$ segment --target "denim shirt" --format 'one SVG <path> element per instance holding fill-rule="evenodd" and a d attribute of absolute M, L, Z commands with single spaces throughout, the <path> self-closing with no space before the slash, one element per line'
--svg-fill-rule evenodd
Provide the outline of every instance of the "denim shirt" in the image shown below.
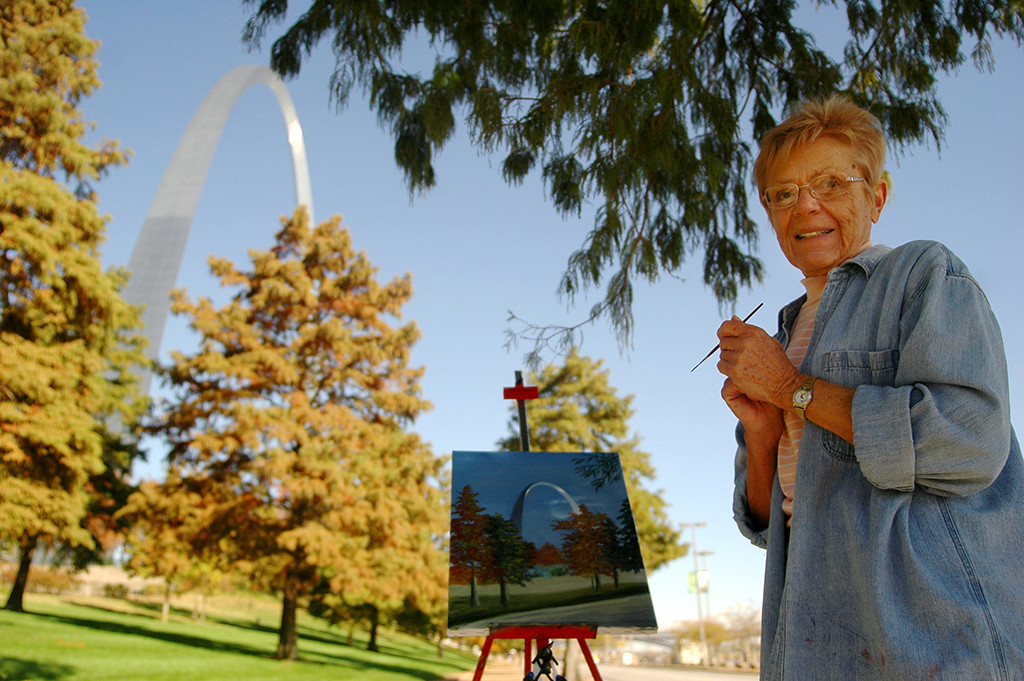
<path fill-rule="evenodd" d="M 1007 372 L 1000 331 L 985 296 L 962 262 L 938 242 L 913 242 L 896 249 L 876 245 L 830 271 L 811 339 L 801 372 L 856 389 L 852 409 L 854 445 L 808 420 L 799 451 L 792 525 L 788 527 L 781 509 L 782 493 L 776 477 L 768 529 L 755 530 L 746 499 L 746 453 L 741 426 L 737 431 L 734 515 L 742 533 L 767 550 L 762 623 L 762 679 L 804 681 L 871 679 L 899 681 L 932 680 L 1024 680 L 1024 461 L 1010 422 Z M 778 337 L 784 346 L 803 297 L 780 311 Z"/>

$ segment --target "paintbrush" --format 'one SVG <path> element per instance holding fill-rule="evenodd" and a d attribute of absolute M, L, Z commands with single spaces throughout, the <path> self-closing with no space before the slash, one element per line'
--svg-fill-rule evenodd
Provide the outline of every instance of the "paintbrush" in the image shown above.
<path fill-rule="evenodd" d="M 691 369 L 691 373 L 697 368 L 705 361 L 715 352 L 720 348 L 720 344 L 716 344 L 714 348 L 712 348 L 696 366 Z M 763 306 L 763 303 L 760 303 L 741 321 L 746 322 Z"/>

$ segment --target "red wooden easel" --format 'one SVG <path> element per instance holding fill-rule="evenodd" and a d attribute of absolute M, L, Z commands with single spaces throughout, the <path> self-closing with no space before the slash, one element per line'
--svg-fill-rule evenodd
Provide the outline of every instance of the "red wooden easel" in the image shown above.
<path fill-rule="evenodd" d="M 601 677 L 586 640 L 596 638 L 596 629 L 584 626 L 538 626 L 534 627 L 510 627 L 497 629 L 488 635 L 482 648 L 472 681 L 481 681 L 485 667 L 494 639 L 524 639 L 524 679 L 532 671 L 533 657 L 532 643 L 536 639 L 538 651 L 549 644 L 550 639 L 575 639 L 580 646 L 594 681 L 602 681 Z"/>
<path fill-rule="evenodd" d="M 596 638 L 596 629 L 589 626 L 562 625 L 526 626 L 504 627 L 493 630 L 487 637 L 481 651 L 472 681 L 481 681 L 485 666 L 492 646 L 495 639 L 515 639 L 522 638 L 524 642 L 524 680 L 532 670 L 533 660 L 533 640 L 537 642 L 538 651 L 547 646 L 552 639 L 575 639 L 580 646 L 594 681 L 602 680 L 586 640 Z M 529 435 L 526 418 L 526 401 L 539 398 L 538 387 L 524 385 L 521 371 L 515 371 L 515 387 L 504 389 L 504 398 L 517 400 L 520 431 L 521 451 L 530 452 Z"/>

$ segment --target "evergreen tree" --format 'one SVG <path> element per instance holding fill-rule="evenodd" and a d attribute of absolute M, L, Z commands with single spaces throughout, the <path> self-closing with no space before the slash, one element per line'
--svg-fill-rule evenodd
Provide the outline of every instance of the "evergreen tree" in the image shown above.
<path fill-rule="evenodd" d="M 637 536 L 628 529 L 635 526 L 635 520 L 628 499 L 624 499 L 621 505 L 616 526 L 615 556 L 614 561 L 619 569 L 634 572 L 638 572 L 644 569 L 644 562 L 641 548 L 637 540 Z"/>
<path fill-rule="evenodd" d="M 560 552 L 565 558 L 573 574 L 590 577 L 595 591 L 601 591 L 601 574 L 613 575 L 615 567 L 611 559 L 616 538 L 613 524 L 606 514 L 591 512 L 585 504 L 581 504 L 578 511 L 566 518 L 552 523 L 552 529 L 564 533 Z"/>
<path fill-rule="evenodd" d="M 87 521 L 90 509 L 100 512 L 110 462 L 127 471 L 133 449 L 127 429 L 142 408 L 131 370 L 144 361 L 137 313 L 118 294 L 127 279 L 123 270 L 104 271 L 99 260 L 107 220 L 98 214 L 91 183 L 127 159 L 115 142 L 105 142 L 96 150 L 80 141 L 90 124 L 82 120 L 78 102 L 99 87 L 94 56 L 98 44 L 84 35 L 85 14 L 69 0 L 6 0 L 0 4 L 0 334 L 0 539 L 14 541 L 20 549 L 19 570 L 5 608 L 20 611 L 33 550 L 42 543 L 94 548 L 91 529 L 102 535 L 100 525 Z"/>
<path fill-rule="evenodd" d="M 538 386 L 540 398 L 529 402 L 530 447 L 537 451 L 593 452 L 618 452 L 648 570 L 653 570 L 686 553 L 686 545 L 681 542 L 681 530 L 670 523 L 665 510 L 666 504 L 659 494 L 645 488 L 644 483 L 656 476 L 648 454 L 640 449 L 640 437 L 629 432 L 629 420 L 633 414 L 633 396 L 619 397 L 611 384 L 608 370 L 602 368 L 602 362 L 581 355 L 573 348 L 561 364 L 550 364 L 537 373 L 530 373 L 526 382 Z M 580 462 L 581 472 L 599 485 L 610 475 L 619 473 L 602 469 L 603 461 L 597 460 L 592 464 Z M 496 444 L 502 450 L 519 450 L 517 415 L 510 408 L 509 436 Z"/>
<path fill-rule="evenodd" d="M 118 520 L 130 525 L 125 537 L 124 547 L 128 560 L 125 566 L 130 573 L 150 577 L 162 577 L 165 584 L 161 620 L 168 621 L 171 594 L 175 591 L 191 566 L 197 561 L 187 540 L 195 525 L 199 498 L 179 483 L 172 471 L 164 485 L 150 480 L 142 482 L 117 514 Z"/>
<path fill-rule="evenodd" d="M 774 0 L 693 1 L 651 0 L 465 0 L 334 2 L 327 0 L 242 0 L 257 9 L 244 30 L 250 46 L 259 45 L 270 27 L 292 16 L 295 22 L 272 43 L 270 65 L 285 77 L 299 73 L 304 59 L 326 38 L 336 59 L 330 94 L 340 107 L 358 84 L 395 138 L 395 157 L 412 191 L 429 189 L 436 181 L 433 158 L 453 135 L 460 113 L 476 147 L 500 155 L 503 178 L 514 184 L 538 169 L 554 206 L 563 214 L 579 214 L 586 203 L 597 205 L 595 224 L 579 250 L 570 256 L 560 289 L 568 297 L 606 280 L 605 300 L 591 314 L 608 316 L 623 339 L 630 333 L 633 280 L 678 273 L 688 257 L 703 255 L 703 279 L 720 301 L 735 301 L 739 287 L 760 279 L 763 267 L 756 257 L 756 225 L 748 205 L 752 147 L 789 103 L 812 96 L 842 90 L 879 117 L 894 145 L 941 139 L 945 118 L 936 87 L 937 74 L 954 72 L 970 55 L 979 68 L 992 67 L 991 40 L 1004 35 L 1024 42 L 1024 6 L 1017 0 L 951 3 L 940 0 L 891 0 L 881 3 L 845 0 L 849 33 L 822 47 L 798 22 L 797 3 Z M 431 73 L 409 73 L 402 48 L 416 42 L 429 43 L 436 55 Z M 822 13 L 834 3 L 807 3 Z"/>
<path fill-rule="evenodd" d="M 534 546 L 523 539 L 514 522 L 497 514 L 488 516 L 485 528 L 488 556 L 487 575 L 488 581 L 499 583 L 501 605 L 507 607 L 509 603 L 508 585 L 524 585 L 531 581 L 532 559 L 536 550 Z"/>
<path fill-rule="evenodd" d="M 451 516 L 450 533 L 450 579 L 453 584 L 470 584 L 470 605 L 477 608 L 480 604 L 478 589 L 478 583 L 488 563 L 488 550 L 486 540 L 486 529 L 488 516 L 478 502 L 478 494 L 472 490 L 471 486 L 466 485 L 454 499 Z"/>
<path fill-rule="evenodd" d="M 90 476 L 85 486 L 88 501 L 82 525 L 90 534 L 92 541 L 90 545 L 65 546 L 59 554 L 61 562 L 69 561 L 77 570 L 90 564 L 105 562 L 117 547 L 123 543 L 129 525 L 117 516 L 137 487 L 131 481 L 132 468 L 136 460 L 145 458 L 145 453 L 140 447 L 136 436 L 126 433 L 124 428 L 106 429 L 102 458 L 103 464 L 101 471 Z"/>
<path fill-rule="evenodd" d="M 377 651 L 377 630 L 382 621 L 394 622 L 402 615 L 417 614 L 430 620 L 439 629 L 447 596 L 445 575 L 448 565 L 441 545 L 448 512 L 445 490 L 435 483 L 442 462 L 416 436 L 395 430 L 377 450 L 379 461 L 359 476 L 365 500 L 373 511 L 365 518 L 365 544 L 350 557 L 347 565 L 320 570 L 327 578 L 328 590 L 321 589 L 310 603 L 318 615 L 333 621 L 363 621 L 369 624 L 370 637 L 366 648 Z"/>
<path fill-rule="evenodd" d="M 251 253 L 252 269 L 244 272 L 225 260 L 211 258 L 211 268 L 224 286 L 238 288 L 230 302 L 218 310 L 207 298 L 192 303 L 183 291 L 175 292 L 173 310 L 190 318 L 201 344 L 193 356 L 175 352 L 172 365 L 164 371 L 174 394 L 151 429 L 168 441 L 170 473 L 162 494 L 195 496 L 187 536 L 193 549 L 244 569 L 253 581 L 279 591 L 283 601 L 277 658 L 297 657 L 296 611 L 325 578 L 341 593 L 377 609 L 398 600 L 435 576 L 440 529 L 446 511 L 438 485 L 444 462 L 405 429 L 429 404 L 419 396 L 421 369 L 408 366 L 410 348 L 419 336 L 414 322 L 392 327 L 412 292 L 408 274 L 381 286 L 367 257 L 353 250 L 350 236 L 336 217 L 311 229 L 304 210 L 283 222 L 272 249 Z"/>

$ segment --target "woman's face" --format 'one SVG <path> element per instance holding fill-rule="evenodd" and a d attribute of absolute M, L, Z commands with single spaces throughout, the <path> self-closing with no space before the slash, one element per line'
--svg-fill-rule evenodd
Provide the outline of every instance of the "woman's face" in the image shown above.
<path fill-rule="evenodd" d="M 815 199 L 807 188 L 801 188 L 795 205 L 780 209 L 768 208 L 769 216 L 781 248 L 787 259 L 807 277 L 822 275 L 862 250 L 870 239 L 872 225 L 878 220 L 887 197 L 887 184 L 881 180 L 873 186 L 868 182 L 849 182 L 848 193 L 829 200 Z M 838 140 L 823 137 L 813 142 L 793 149 L 789 158 L 767 175 L 766 187 L 789 183 L 804 185 L 818 176 L 832 172 L 851 177 L 865 177 L 865 169 L 855 163 L 852 147 Z"/>

